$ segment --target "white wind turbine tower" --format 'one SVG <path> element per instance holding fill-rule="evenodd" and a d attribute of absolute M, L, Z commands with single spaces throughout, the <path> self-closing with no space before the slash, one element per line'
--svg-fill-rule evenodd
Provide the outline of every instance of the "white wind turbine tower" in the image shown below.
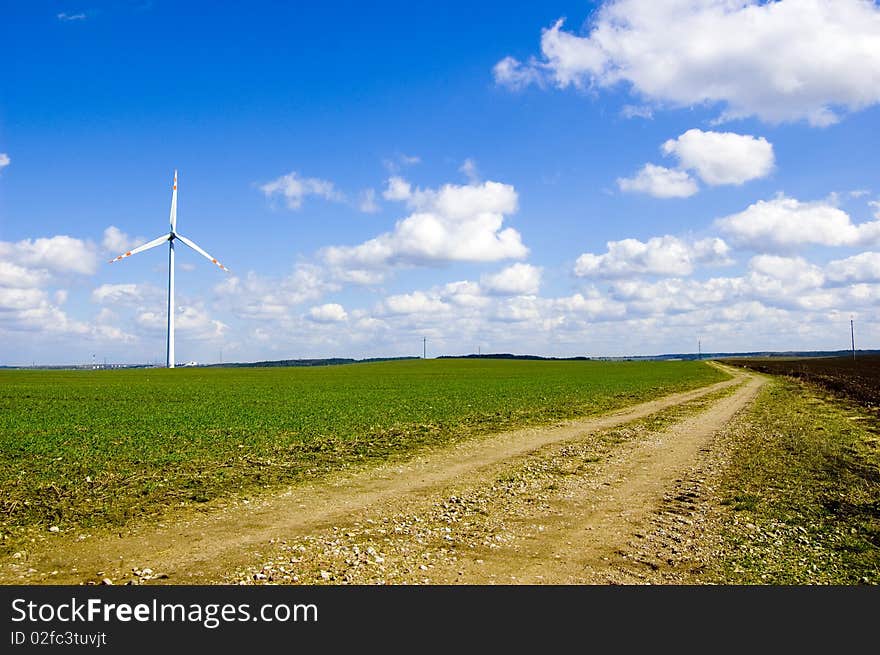
<path fill-rule="evenodd" d="M 169 248 L 168 306 L 167 319 L 167 343 L 166 366 L 170 368 L 175 368 L 174 339 L 174 265 L 175 251 L 174 244 L 175 240 L 179 240 L 183 243 L 202 255 L 228 273 L 228 269 L 194 242 L 176 232 L 177 210 L 177 195 L 178 181 L 177 170 L 175 170 L 174 176 L 170 214 L 170 232 L 142 245 L 124 253 L 108 262 L 112 263 L 168 242 Z"/>

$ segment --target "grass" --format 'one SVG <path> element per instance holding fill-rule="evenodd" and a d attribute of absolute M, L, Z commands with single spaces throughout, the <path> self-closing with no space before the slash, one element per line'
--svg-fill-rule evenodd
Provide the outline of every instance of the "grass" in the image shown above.
<path fill-rule="evenodd" d="M 728 584 L 880 584 L 880 423 L 857 404 L 823 397 L 808 387 L 786 379 L 775 379 L 757 400 L 732 438 L 729 464 L 721 481 L 723 551 L 710 568 L 707 579 Z"/>
<path fill-rule="evenodd" d="M 374 460 L 407 457 L 417 450 L 504 429 L 589 415 L 726 379 L 724 374 L 700 362 L 560 362 L 435 360 L 374 363 L 321 368 L 128 370 L 120 371 L 0 371 L 0 527 L 6 552 L 26 537 L 54 525 L 65 531 L 76 528 L 123 525 L 133 518 L 160 514 L 170 506 L 204 502 L 227 495 L 248 494 Z"/>

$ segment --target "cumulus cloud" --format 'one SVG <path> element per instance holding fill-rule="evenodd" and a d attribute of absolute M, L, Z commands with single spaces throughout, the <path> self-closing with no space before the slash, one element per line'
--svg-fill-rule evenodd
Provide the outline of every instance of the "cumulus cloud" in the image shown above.
<path fill-rule="evenodd" d="M 0 286 L 18 288 L 20 289 L 27 288 L 39 287 L 45 284 L 49 279 L 49 273 L 44 269 L 32 269 L 7 261 L 0 261 Z"/>
<path fill-rule="evenodd" d="M 437 291 L 437 295 L 445 302 L 462 307 L 475 308 L 480 308 L 485 306 L 489 303 L 489 299 L 484 295 L 484 290 L 481 285 L 471 281 L 465 280 L 449 283 L 444 285 Z"/>
<path fill-rule="evenodd" d="M 830 291 L 826 285 L 826 276 L 822 269 L 800 257 L 787 257 L 775 255 L 757 255 L 750 260 L 747 271 L 741 276 L 711 278 L 707 280 L 672 278 L 650 283 L 633 280 L 623 280 L 611 285 L 611 296 L 626 304 L 634 314 L 651 315 L 665 315 L 706 310 L 715 307 L 754 307 L 756 302 L 762 306 L 797 311 L 812 311 L 825 310 L 847 302 L 846 295 Z"/>
<path fill-rule="evenodd" d="M 104 251 L 115 253 L 123 253 L 147 241 L 147 239 L 139 236 L 133 238 L 115 226 L 111 225 L 104 230 L 103 237 L 101 244 Z"/>
<path fill-rule="evenodd" d="M 513 57 L 508 56 L 497 62 L 493 68 L 493 76 L 496 84 L 515 90 L 520 90 L 532 84 L 543 86 L 545 78 L 540 66 L 534 59 L 527 64 L 523 64 Z"/>
<path fill-rule="evenodd" d="M 421 158 L 416 155 L 407 155 L 403 153 L 400 153 L 391 158 L 384 159 L 383 162 L 384 167 L 391 173 L 397 173 L 403 168 L 415 165 L 421 162 Z"/>
<path fill-rule="evenodd" d="M 5 153 L 0 153 L 0 172 L 11 163 L 10 157 Z"/>
<path fill-rule="evenodd" d="M 580 293 L 573 294 L 572 296 L 550 299 L 547 303 L 550 308 L 554 310 L 586 317 L 593 320 L 608 320 L 622 318 L 626 313 L 626 308 L 624 304 L 616 301 L 600 293 L 594 289 L 590 289 L 586 296 Z"/>
<path fill-rule="evenodd" d="M 683 198 L 692 196 L 698 192 L 698 187 L 696 183 L 687 172 L 668 168 L 648 163 L 633 178 L 617 178 L 618 188 L 625 192 L 636 192 L 645 193 L 658 198 Z"/>
<path fill-rule="evenodd" d="M 101 304 L 126 305 L 139 305 L 145 302 L 160 302 L 164 295 L 164 291 L 151 284 L 119 283 L 121 284 L 103 284 L 93 289 L 91 296 L 93 302 Z"/>
<path fill-rule="evenodd" d="M 221 321 L 211 318 L 209 313 L 201 303 L 179 306 L 175 314 L 175 329 L 176 333 L 191 339 L 210 341 L 222 338 L 229 328 L 226 324 Z M 143 310 L 136 317 L 136 323 L 143 328 L 158 333 L 165 331 L 167 327 L 167 314 L 163 311 Z"/>
<path fill-rule="evenodd" d="M 865 252 L 846 258 L 829 262 L 826 268 L 828 279 L 838 283 L 855 283 L 870 282 L 875 283 L 880 282 L 880 252 Z"/>
<path fill-rule="evenodd" d="M 643 275 L 674 276 L 689 275 L 697 264 L 712 265 L 722 265 L 730 263 L 728 245 L 720 238 L 708 238 L 691 242 L 667 235 L 662 237 L 654 237 L 645 242 L 634 239 L 607 242 L 607 252 L 600 255 L 589 253 L 582 254 L 576 261 L 574 272 L 578 277 L 616 278 Z"/>
<path fill-rule="evenodd" d="M 522 63 L 508 56 L 494 65 L 495 82 L 516 89 L 532 83 L 551 83 L 559 87 L 610 87 L 625 83 L 635 96 L 661 106 L 686 107 L 702 104 L 722 106 L 721 120 L 755 116 L 771 123 L 804 120 L 817 127 L 837 122 L 842 112 L 859 110 L 880 102 L 880 8 L 873 2 L 862 0 L 781 0 L 767 3 L 759 0 L 609 0 L 602 5 L 584 36 L 562 30 L 563 20 L 542 31 L 540 59 Z"/>
<path fill-rule="evenodd" d="M 408 294 L 399 294 L 388 296 L 384 301 L 384 307 L 387 312 L 391 314 L 405 314 L 403 315 L 416 314 L 423 315 L 447 311 L 451 308 L 440 299 L 421 291 L 416 291 Z"/>
<path fill-rule="evenodd" d="M 309 196 L 316 196 L 333 201 L 343 201 L 345 196 L 335 189 L 333 182 L 317 178 L 304 178 L 294 171 L 262 185 L 259 188 L 268 199 L 278 196 L 283 198 L 286 205 L 289 209 L 296 210 L 300 208 L 305 198 Z"/>
<path fill-rule="evenodd" d="M 480 180 L 479 172 L 475 161 L 467 157 L 458 170 L 465 175 L 465 176 L 471 184 L 478 184 Z"/>
<path fill-rule="evenodd" d="M 726 132 L 705 132 L 698 129 L 690 129 L 676 139 L 670 139 L 663 144 L 662 149 L 665 154 L 674 155 L 679 159 L 681 169 L 692 169 L 707 185 L 740 185 L 747 181 L 767 176 L 774 168 L 774 157 L 773 146 L 765 138 Z"/>
<path fill-rule="evenodd" d="M 398 176 L 393 176 L 388 179 L 386 188 L 383 193 L 383 197 L 388 200 L 395 201 L 407 200 L 411 196 L 412 190 L 411 185 L 404 179 Z"/>
<path fill-rule="evenodd" d="M 70 317 L 62 308 L 68 297 L 67 289 L 58 287 L 71 283 L 79 275 L 89 275 L 95 272 L 97 265 L 96 247 L 92 243 L 64 235 L 24 240 L 16 242 L 0 242 L 0 334 L 5 339 L 25 339 L 25 347 L 31 347 L 34 334 L 57 337 L 71 334 L 76 337 L 115 340 L 127 339 L 130 335 L 122 333 L 115 335 L 94 324 L 89 324 Z"/>
<path fill-rule="evenodd" d="M 375 189 L 370 188 L 361 192 L 358 204 L 358 208 L 361 212 L 368 213 L 375 213 L 381 210 L 376 201 L 376 194 Z"/>
<path fill-rule="evenodd" d="M 71 273 L 89 275 L 96 271 L 98 262 L 95 246 L 89 242 L 63 235 L 46 238 L 27 239 L 16 242 L 8 242 L 0 241 L 0 259 L 27 267 L 44 269 L 59 274 Z"/>
<path fill-rule="evenodd" d="M 868 245 L 880 242 L 880 219 L 855 225 L 847 213 L 827 202 L 804 202 L 780 195 L 771 200 L 756 202 L 741 212 L 717 220 L 715 225 L 737 245 L 759 251 L 789 250 L 798 246 L 813 245 L 836 246 L 853 246 Z"/>
<path fill-rule="evenodd" d="M 264 321 L 271 320 L 283 320 L 289 318 L 291 309 L 305 302 L 315 300 L 328 293 L 339 289 L 339 285 L 328 277 L 327 271 L 318 266 L 302 263 L 295 266 L 291 273 L 281 278 L 269 278 L 250 272 L 243 277 L 230 276 L 214 287 L 214 291 L 222 306 L 228 311 L 243 319 Z"/>
<path fill-rule="evenodd" d="M 648 163 L 633 178 L 618 178 L 617 182 L 621 191 L 646 193 L 659 198 L 686 197 L 694 195 L 700 189 L 688 171 L 693 171 L 705 183 L 713 186 L 727 184 L 740 185 L 749 180 L 765 177 L 773 170 L 774 162 L 773 146 L 766 139 L 728 132 L 706 132 L 692 128 L 675 139 L 667 140 L 661 147 L 663 154 L 675 156 L 679 161 L 679 168 L 673 169 Z"/>
<path fill-rule="evenodd" d="M 513 186 L 491 181 L 480 184 L 458 185 L 447 184 L 438 189 L 414 188 L 402 178 L 390 178 L 384 197 L 405 203 L 412 213 L 397 222 L 394 229 L 356 246 L 330 246 L 320 253 L 327 264 L 336 269 L 368 270 L 396 264 L 413 265 L 459 261 L 484 262 L 523 258 L 529 253 L 516 229 L 503 227 L 504 217 L 517 211 L 517 195 Z"/>
<path fill-rule="evenodd" d="M 336 323 L 344 321 L 348 318 L 348 314 L 340 304 L 334 303 L 330 303 L 312 307 L 309 311 L 308 316 L 310 320 L 320 323 Z"/>
<path fill-rule="evenodd" d="M 497 295 L 533 295 L 538 293 L 541 281 L 542 268 L 524 263 L 516 263 L 496 273 L 482 276 L 480 285 L 490 294 Z"/>
<path fill-rule="evenodd" d="M 778 279 L 790 281 L 796 281 L 800 284 L 806 284 L 810 286 L 820 286 L 824 280 L 824 276 L 818 267 L 808 262 L 802 257 L 790 257 L 775 255 L 760 254 L 753 257 L 749 262 L 749 269 L 758 273 Z"/>

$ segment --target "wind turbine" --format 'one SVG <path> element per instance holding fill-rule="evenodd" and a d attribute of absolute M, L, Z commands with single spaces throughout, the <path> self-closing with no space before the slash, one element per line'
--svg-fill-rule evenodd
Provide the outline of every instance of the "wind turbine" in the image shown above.
<path fill-rule="evenodd" d="M 223 270 L 229 272 L 226 267 L 191 240 L 176 232 L 177 212 L 177 199 L 178 179 L 177 170 L 175 170 L 172 191 L 172 196 L 170 214 L 170 232 L 120 255 L 109 262 L 113 263 L 168 242 L 169 248 L 168 306 L 167 317 L 167 341 L 166 364 L 167 368 L 175 368 L 174 339 L 174 278 L 175 240 L 179 240 L 212 262 Z"/>

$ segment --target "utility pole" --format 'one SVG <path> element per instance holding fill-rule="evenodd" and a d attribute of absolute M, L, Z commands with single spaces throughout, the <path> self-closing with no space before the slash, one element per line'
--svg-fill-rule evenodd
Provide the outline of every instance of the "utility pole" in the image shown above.
<path fill-rule="evenodd" d="M 855 354 L 854 337 L 854 326 L 853 317 L 851 316 L 851 337 L 852 357 L 854 361 L 856 356 Z"/>
<path fill-rule="evenodd" d="M 700 360 L 702 359 L 701 350 L 701 341 L 702 340 L 698 339 L 698 359 Z"/>
<path fill-rule="evenodd" d="M 426 359 L 426 338 L 423 337 L 423 359 Z"/>

